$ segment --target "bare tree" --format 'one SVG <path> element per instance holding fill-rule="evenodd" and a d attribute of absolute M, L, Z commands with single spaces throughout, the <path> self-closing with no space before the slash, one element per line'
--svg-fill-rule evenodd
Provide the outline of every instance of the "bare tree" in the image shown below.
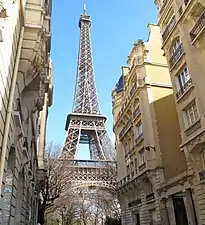
<path fill-rule="evenodd" d="M 68 191 L 61 192 L 60 197 L 54 201 L 54 203 L 52 207 L 47 211 L 48 213 L 48 215 L 50 215 L 61 220 L 63 225 L 69 225 L 78 218 L 78 206 L 76 202 L 75 200 L 74 202 L 74 195 L 70 189 L 69 193 Z M 69 190 L 68 188 L 67 186 L 67 190 Z"/>
<path fill-rule="evenodd" d="M 44 179 L 40 182 L 39 186 L 40 192 L 40 196 L 38 212 L 38 222 L 43 225 L 45 222 L 45 213 L 49 208 L 53 206 L 54 201 L 59 197 L 62 190 L 62 186 L 63 176 L 62 177 L 63 171 L 63 163 L 59 161 L 60 147 L 51 143 L 49 143 L 46 147 L 45 162 L 46 160 L 46 171 L 44 177 Z"/>

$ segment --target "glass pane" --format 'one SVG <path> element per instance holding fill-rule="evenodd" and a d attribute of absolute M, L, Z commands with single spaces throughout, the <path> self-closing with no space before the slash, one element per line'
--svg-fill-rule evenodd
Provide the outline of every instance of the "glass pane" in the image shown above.
<path fill-rule="evenodd" d="M 178 82 L 180 90 L 184 89 L 183 88 L 183 85 L 180 74 L 178 77 Z"/>
<path fill-rule="evenodd" d="M 186 82 L 186 79 L 184 71 L 181 73 L 182 86 L 183 85 L 184 86 Z"/>
<path fill-rule="evenodd" d="M 195 118 L 197 121 L 198 117 L 198 113 L 196 109 L 194 111 Z"/>
<path fill-rule="evenodd" d="M 140 124 L 139 130 L 139 134 L 142 134 L 142 124 Z"/>
<path fill-rule="evenodd" d="M 189 114 L 186 115 L 187 119 L 187 122 L 188 128 L 191 124 L 190 118 Z"/>
<path fill-rule="evenodd" d="M 191 123 L 192 125 L 195 121 L 194 114 L 192 113 L 190 115 Z"/>

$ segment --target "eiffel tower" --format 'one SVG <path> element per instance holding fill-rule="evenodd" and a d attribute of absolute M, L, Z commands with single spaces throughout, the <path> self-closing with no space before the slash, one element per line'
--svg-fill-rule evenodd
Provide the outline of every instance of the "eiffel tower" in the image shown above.
<path fill-rule="evenodd" d="M 95 82 L 91 46 L 91 39 L 90 35 L 91 19 L 86 13 L 86 6 L 84 3 L 84 11 L 79 20 L 80 34 L 80 46 L 78 60 L 76 83 L 73 107 L 72 113 L 68 114 L 65 129 L 67 131 L 67 135 L 63 147 L 62 146 L 61 160 L 66 161 L 69 168 L 69 181 L 73 188 L 86 187 L 95 187 L 97 186 L 107 188 L 115 188 L 116 172 L 115 152 L 105 128 L 106 117 L 100 113 Z M 79 144 L 86 144 L 89 146 L 90 160 L 76 160 Z"/>

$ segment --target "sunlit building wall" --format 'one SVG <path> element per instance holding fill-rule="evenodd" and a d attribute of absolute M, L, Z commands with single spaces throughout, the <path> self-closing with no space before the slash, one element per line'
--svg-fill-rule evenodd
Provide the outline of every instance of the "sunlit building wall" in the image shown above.
<path fill-rule="evenodd" d="M 43 161 L 45 141 L 45 131 L 48 109 L 52 102 L 52 66 L 50 58 L 50 30 L 51 8 L 51 1 L 47 0 L 1 0 L 0 5 L 0 93 L 0 141 L 1 145 L 0 156 L 1 161 L 0 166 L 0 189 L 1 193 L 0 210 L 0 224 L 8 224 L 12 225 L 25 224 L 37 224 L 37 216 L 39 184 L 44 172 L 44 165 Z"/>
<path fill-rule="evenodd" d="M 118 192 L 122 213 L 122 221 L 123 225 L 139 224 L 168 224 L 169 213 L 167 209 L 169 202 L 165 202 L 163 197 L 164 186 L 171 185 L 174 194 L 180 192 L 179 198 L 189 198 L 189 192 L 183 192 L 183 188 L 177 180 L 185 176 L 187 167 L 184 153 L 180 151 L 180 146 L 181 140 L 179 123 L 174 98 L 173 90 L 171 82 L 166 58 L 164 57 L 161 48 L 161 36 L 159 26 L 148 24 L 149 34 L 148 41 L 137 40 L 134 44 L 127 62 L 128 66 L 122 68 L 122 74 L 112 94 L 113 102 L 114 132 L 116 136 L 116 147 L 118 167 Z M 169 193 L 166 198 L 170 198 Z"/>

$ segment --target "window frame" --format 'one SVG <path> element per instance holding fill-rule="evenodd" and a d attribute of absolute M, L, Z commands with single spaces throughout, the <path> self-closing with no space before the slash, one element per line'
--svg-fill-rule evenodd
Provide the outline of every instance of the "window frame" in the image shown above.
<path fill-rule="evenodd" d="M 185 124 L 185 128 L 187 129 L 194 125 L 200 118 L 200 116 L 198 108 L 195 100 L 193 101 L 187 106 L 183 109 L 184 119 Z"/>
<path fill-rule="evenodd" d="M 177 38 L 173 43 L 171 49 L 171 56 L 174 55 L 174 54 L 177 50 L 178 48 L 181 44 L 180 38 Z"/>
<path fill-rule="evenodd" d="M 185 64 L 180 71 L 176 74 L 175 79 L 176 77 L 176 83 L 177 91 L 179 91 L 184 90 L 186 83 L 190 80 L 189 71 L 187 65 Z"/>
<path fill-rule="evenodd" d="M 145 150 L 143 147 L 139 152 L 139 166 L 143 165 L 146 161 Z"/>
<path fill-rule="evenodd" d="M 142 122 L 141 121 L 137 123 L 135 127 L 136 137 L 136 139 L 140 137 L 143 133 L 143 129 Z"/>

